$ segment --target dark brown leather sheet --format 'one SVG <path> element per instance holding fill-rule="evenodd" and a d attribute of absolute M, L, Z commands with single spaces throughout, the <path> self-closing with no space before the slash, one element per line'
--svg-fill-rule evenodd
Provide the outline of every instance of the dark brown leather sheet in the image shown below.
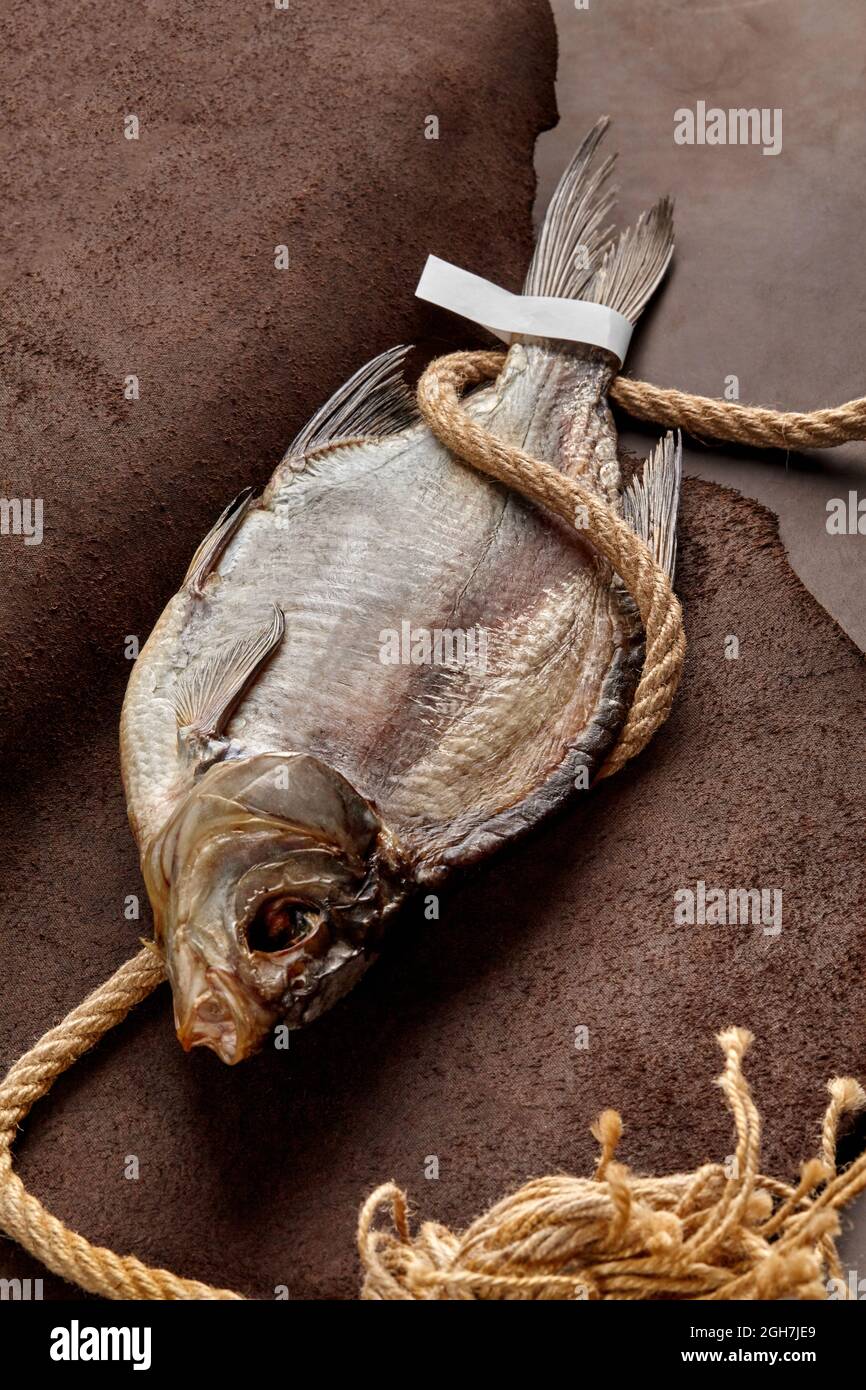
<path fill-rule="evenodd" d="M 484 340 L 411 298 L 429 250 L 516 288 L 530 253 L 534 139 L 554 118 L 555 35 L 545 0 L 347 3 L 295 0 L 288 11 L 215 14 L 197 7 L 80 5 L 73 14 L 15 10 L 7 104 L 17 158 L 5 168 L 7 233 L 14 245 L 4 312 L 3 495 L 44 497 L 44 544 L 3 537 L 0 688 L 3 749 L 1 1062 L 5 1066 L 135 950 L 150 922 L 124 919 L 126 896 L 143 893 L 119 781 L 116 725 L 127 675 L 126 636 L 145 637 L 215 514 L 246 483 L 263 484 L 285 444 L 328 392 L 370 355 L 398 341 L 421 341 L 428 353 Z M 787 1176 L 814 1146 L 826 1077 L 865 1067 L 866 1030 L 861 1003 L 866 681 L 857 650 L 791 573 L 770 515 L 732 493 L 695 481 L 684 492 L 679 579 L 691 646 L 686 680 L 674 716 L 639 763 L 568 814 L 451 889 L 437 923 L 410 907 L 382 960 L 348 999 L 282 1051 L 228 1070 L 212 1054 L 182 1054 L 163 989 L 38 1105 L 17 1148 L 19 1173 L 52 1210 L 96 1242 L 258 1297 L 353 1297 L 359 1285 L 353 1233 L 359 1202 L 378 1181 L 396 1177 L 426 1214 L 459 1226 L 524 1177 L 593 1163 L 589 1123 L 604 1105 L 624 1113 L 624 1159 L 660 1171 L 728 1154 L 731 1128 L 712 1080 L 719 1066 L 712 1033 L 734 1021 L 759 1037 L 749 1069 L 767 1122 L 766 1167 Z M 674 893 L 699 883 L 781 889 L 782 928 L 674 924 Z M 42 1276 L 39 1265 L 0 1240 L 0 1276 Z M 123 138 L 126 114 L 140 116 L 140 140 Z M 45 1277 L 46 1297 L 72 1293 L 59 1279 Z M 140 399 L 123 399 L 127 375 L 139 377 Z M 439 115 L 439 141 L 424 139 L 429 114 Z M 279 244 L 289 248 L 289 270 L 273 266 Z M 729 636 L 739 638 L 739 659 L 724 657 Z M 424 1177 L 435 1154 L 439 1180 Z"/>

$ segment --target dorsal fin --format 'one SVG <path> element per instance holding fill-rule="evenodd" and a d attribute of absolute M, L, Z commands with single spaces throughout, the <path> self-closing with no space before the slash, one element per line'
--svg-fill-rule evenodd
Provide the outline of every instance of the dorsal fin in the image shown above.
<path fill-rule="evenodd" d="M 337 443 L 385 436 L 398 433 L 419 419 L 414 396 L 403 380 L 403 366 L 410 347 L 398 346 L 384 352 L 363 366 L 346 381 L 313 416 L 291 444 L 281 462 L 306 457 L 325 447 L 332 447 Z"/>

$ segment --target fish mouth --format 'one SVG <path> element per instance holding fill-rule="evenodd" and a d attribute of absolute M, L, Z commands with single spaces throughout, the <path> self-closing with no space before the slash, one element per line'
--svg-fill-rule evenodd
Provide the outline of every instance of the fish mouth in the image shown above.
<path fill-rule="evenodd" d="M 258 991 L 227 966 L 212 965 L 190 944 L 172 952 L 167 964 L 174 997 L 174 1019 L 177 1036 L 185 1052 L 202 1046 L 214 1052 L 226 1065 L 234 1065 L 259 1051 L 278 1020 L 291 1029 L 303 1027 L 326 1011 L 358 981 L 377 954 L 337 941 L 320 954 L 309 954 L 302 949 L 267 955 L 256 951 L 249 955 L 257 974 L 274 967 L 279 977 L 287 968 L 285 957 L 291 956 L 293 967 L 279 989 L 272 980 L 270 990 Z"/>
<path fill-rule="evenodd" d="M 206 967 L 200 962 L 196 962 L 186 970 L 186 987 L 182 992 L 175 987 L 175 1029 L 184 1052 L 199 1047 L 210 1048 L 226 1065 L 234 1065 L 250 1056 L 259 1049 L 276 1021 L 270 1013 L 254 1005 L 250 999 L 240 997 L 230 973 L 216 967 Z"/>
<path fill-rule="evenodd" d="M 331 913 L 309 900 L 281 891 L 258 900 L 246 901 L 243 915 L 172 923 L 166 933 L 166 966 L 173 992 L 175 1031 L 184 1051 L 206 1047 L 228 1065 L 234 1065 L 259 1051 L 278 1021 L 283 1020 L 289 1029 L 300 1028 L 326 1010 L 355 983 L 370 962 L 374 952 L 365 949 L 364 937 L 370 935 L 337 926 Z"/>

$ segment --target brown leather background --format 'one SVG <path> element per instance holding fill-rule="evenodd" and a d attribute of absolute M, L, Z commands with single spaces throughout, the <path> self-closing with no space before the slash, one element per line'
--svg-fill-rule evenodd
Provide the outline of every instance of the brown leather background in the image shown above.
<path fill-rule="evenodd" d="M 866 6 L 859 0 L 652 0 L 591 0 L 587 10 L 576 10 L 574 0 L 551 0 L 559 43 L 556 93 L 560 119 L 537 143 L 538 211 L 542 210 L 576 142 L 601 110 L 612 116 L 609 146 L 619 151 L 620 216 L 629 221 L 664 192 L 675 196 L 676 258 L 666 286 L 639 327 L 629 355 L 628 372 L 637 378 L 710 396 L 722 396 L 728 375 L 737 375 L 741 401 L 800 411 L 838 404 L 866 393 L 866 294 L 860 229 L 866 220 L 866 35 Z M 779 517 L 782 538 L 795 571 L 861 648 L 866 651 L 866 541 L 862 535 L 827 535 L 826 502 L 866 488 L 866 444 L 790 456 L 688 441 L 686 471 L 735 487 L 769 506 Z M 709 108 L 781 108 L 781 153 L 765 157 L 755 145 L 681 145 L 674 143 L 674 113 L 702 101 Z M 625 437 L 644 454 L 650 446 L 651 429 Z"/>
<path fill-rule="evenodd" d="M 145 636 L 215 514 L 244 483 L 265 481 L 284 444 L 322 398 L 366 357 L 398 340 L 424 339 L 428 351 L 479 340 L 410 297 L 428 250 L 515 288 L 530 250 L 534 138 L 553 121 L 554 31 L 545 0 L 497 0 L 496 4 L 295 1 L 286 12 L 81 5 L 74 14 L 14 9 L 8 111 L 15 146 L 4 193 L 12 255 L 5 307 L 3 495 L 45 497 L 46 537 L 40 548 L 0 539 L 4 579 L 0 684 L 3 748 L 3 977 L 0 1060 L 5 1065 L 128 956 L 149 924 L 124 921 L 124 896 L 142 891 L 116 767 L 116 723 L 127 672 L 125 634 Z M 284 1283 L 295 1297 L 353 1297 L 358 1284 L 352 1232 L 358 1203 L 376 1182 L 395 1176 L 428 1214 L 459 1225 L 526 1175 L 592 1163 L 588 1125 L 602 1105 L 620 1106 L 628 1123 L 623 1157 L 658 1170 L 728 1154 L 731 1131 L 715 1087 L 714 1029 L 735 1020 L 759 1034 L 750 1070 L 768 1123 L 767 1166 L 787 1175 L 814 1147 L 826 1076 L 866 1064 L 861 996 L 866 682 L 856 649 L 791 574 L 769 516 L 733 494 L 692 482 L 684 498 L 680 576 L 692 652 L 677 712 L 639 765 L 521 846 L 453 888 L 438 924 L 410 911 L 385 957 L 350 998 L 291 1045 L 236 1069 L 177 1047 L 164 990 L 79 1065 L 36 1110 L 18 1147 L 20 1175 L 54 1210 L 93 1239 L 262 1298 Z M 783 888 L 784 932 L 774 940 L 751 928 L 674 928 L 673 891 L 698 881 Z M 0 1241 L 0 1275 L 41 1275 L 36 1263 Z M 628 199 L 664 188 L 632 157 Z M 141 116 L 141 140 L 122 139 L 123 115 Z M 141 400 L 123 401 L 122 377 L 140 376 Z M 587 121 L 611 104 L 587 87 Z M 289 245 L 290 271 L 273 270 L 275 244 Z M 440 141 L 423 139 L 426 115 L 439 114 Z M 692 362 L 705 338 L 690 331 L 682 360 Z M 740 661 L 723 660 L 729 633 L 740 637 Z M 589 1027 L 589 1051 L 573 1048 L 578 1025 Z M 138 1182 L 123 1177 L 129 1154 L 141 1162 Z M 441 1177 L 425 1180 L 425 1158 L 436 1154 Z M 71 1293 L 50 1277 L 46 1296 Z"/>

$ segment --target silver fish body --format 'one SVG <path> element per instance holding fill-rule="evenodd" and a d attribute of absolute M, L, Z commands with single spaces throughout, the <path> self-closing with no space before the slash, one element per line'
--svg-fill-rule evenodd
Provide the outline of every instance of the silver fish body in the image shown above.
<path fill-rule="evenodd" d="M 129 812 L 173 992 L 177 1030 L 184 1046 L 207 1045 L 231 1063 L 254 1052 L 279 1020 L 298 1027 L 318 1016 L 353 985 L 381 947 L 386 928 L 408 895 L 515 838 L 589 783 L 617 738 L 641 668 L 642 632 L 635 610 L 609 566 L 568 527 L 455 459 L 417 418 L 401 379 L 402 350 L 393 350 L 359 371 L 300 433 L 260 498 L 238 498 L 198 549 L 183 586 L 169 604 L 136 663 L 121 716 L 122 763 Z M 466 409 L 491 432 L 579 477 L 668 553 L 679 460 L 669 437 L 648 466 L 643 491 L 622 486 L 614 424 L 604 396 L 615 364 L 593 348 L 526 340 L 512 345 L 499 380 L 466 399 Z M 591 161 L 601 130 L 597 127 L 575 159 L 551 208 L 526 285 L 531 293 L 591 292 L 638 315 L 670 255 L 670 210 L 664 206 L 610 249 L 599 227 L 603 177 Z M 576 234 L 589 243 L 590 270 L 576 278 L 559 264 Z"/>

